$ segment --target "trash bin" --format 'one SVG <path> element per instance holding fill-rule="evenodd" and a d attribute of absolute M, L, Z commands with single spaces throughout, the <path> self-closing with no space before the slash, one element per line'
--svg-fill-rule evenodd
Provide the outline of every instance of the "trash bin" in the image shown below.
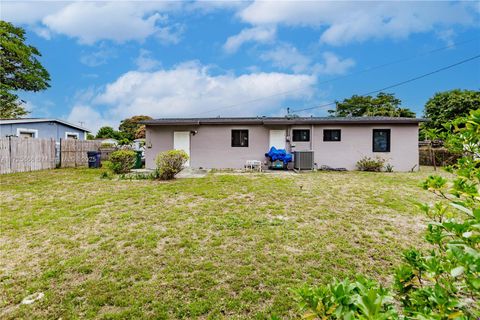
<path fill-rule="evenodd" d="M 134 169 L 138 169 L 142 168 L 142 151 L 136 151 L 136 160 L 134 165 Z"/>
<path fill-rule="evenodd" d="M 100 168 L 101 164 L 100 163 L 100 157 L 101 153 L 97 151 L 89 151 L 87 152 L 88 160 L 88 167 L 91 168 Z"/>

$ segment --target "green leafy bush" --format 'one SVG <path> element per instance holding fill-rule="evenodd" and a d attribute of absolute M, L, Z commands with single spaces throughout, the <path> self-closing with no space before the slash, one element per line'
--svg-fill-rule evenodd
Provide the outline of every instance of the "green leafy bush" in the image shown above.
<path fill-rule="evenodd" d="M 403 256 L 404 262 L 395 271 L 392 288 L 383 288 L 374 282 L 360 278 L 353 282 L 346 280 L 319 287 L 308 287 L 296 290 L 300 307 L 306 319 L 478 319 L 480 315 L 480 181 L 480 109 L 471 112 L 470 117 L 456 126 L 454 134 L 448 137 L 449 143 L 458 147 L 463 154 L 456 164 L 447 169 L 456 176 L 452 182 L 440 176 L 430 176 L 423 184 L 423 188 L 439 196 L 441 200 L 433 204 L 424 204 L 420 206 L 431 221 L 428 226 L 425 240 L 431 245 L 428 251 L 413 249 L 407 250 Z"/>
<path fill-rule="evenodd" d="M 384 165 L 384 168 L 386 172 L 393 172 L 394 170 L 394 166 L 388 163 Z"/>
<path fill-rule="evenodd" d="M 109 159 L 111 163 L 111 168 L 113 172 L 118 174 L 125 173 L 129 172 L 133 167 L 136 159 L 136 155 L 135 151 L 131 150 L 119 150 L 112 152 Z"/>
<path fill-rule="evenodd" d="M 373 158 L 367 157 L 363 157 L 363 158 L 358 161 L 357 161 L 356 165 L 357 169 L 361 171 L 365 171 L 380 172 L 383 168 L 385 164 L 385 160 L 379 157 Z"/>
<path fill-rule="evenodd" d="M 189 158 L 187 154 L 182 150 L 170 150 L 168 151 L 162 152 L 157 155 L 156 159 L 157 173 L 158 177 L 162 180 L 168 180 L 173 179 L 176 174 L 182 170 L 184 165 Z"/>
<path fill-rule="evenodd" d="M 301 308 L 306 311 L 301 318 L 308 319 L 393 319 L 398 318 L 396 311 L 393 306 L 393 299 L 389 291 L 378 284 L 374 281 L 359 276 L 353 283 L 347 279 L 342 281 L 334 280 L 334 282 L 324 287 L 306 287 L 296 290 Z"/>

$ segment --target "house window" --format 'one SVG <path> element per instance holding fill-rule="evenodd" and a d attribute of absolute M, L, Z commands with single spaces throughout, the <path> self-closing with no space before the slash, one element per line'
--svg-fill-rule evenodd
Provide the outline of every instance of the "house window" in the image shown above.
<path fill-rule="evenodd" d="M 79 139 L 79 134 L 74 132 L 65 132 L 65 138 L 68 139 Z"/>
<path fill-rule="evenodd" d="M 17 136 L 21 138 L 37 138 L 38 136 L 38 130 L 34 129 L 21 128 L 17 128 Z"/>
<path fill-rule="evenodd" d="M 310 130 L 306 129 L 296 129 L 292 130 L 292 140 L 295 142 L 306 142 L 310 141 Z"/>
<path fill-rule="evenodd" d="M 339 129 L 324 129 L 323 132 L 323 141 L 341 141 L 341 130 Z"/>
<path fill-rule="evenodd" d="M 232 130 L 231 145 L 233 147 L 248 147 L 248 130 Z"/>
<path fill-rule="evenodd" d="M 390 152 L 390 142 L 391 130 L 389 129 L 373 129 L 373 152 Z"/>

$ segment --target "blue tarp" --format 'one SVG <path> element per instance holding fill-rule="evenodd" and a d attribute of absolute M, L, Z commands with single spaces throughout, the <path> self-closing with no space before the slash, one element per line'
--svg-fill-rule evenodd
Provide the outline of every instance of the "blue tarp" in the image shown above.
<path fill-rule="evenodd" d="M 286 164 L 290 162 L 292 162 L 293 158 L 292 155 L 287 153 L 285 149 L 276 149 L 276 148 L 272 146 L 268 153 L 265 154 L 266 157 L 270 159 L 271 162 L 279 160 L 280 161 L 284 162 L 284 164 Z"/>

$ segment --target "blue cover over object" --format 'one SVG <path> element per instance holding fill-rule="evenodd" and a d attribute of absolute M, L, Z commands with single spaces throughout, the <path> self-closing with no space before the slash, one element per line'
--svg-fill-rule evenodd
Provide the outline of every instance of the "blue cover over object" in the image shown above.
<path fill-rule="evenodd" d="M 290 162 L 292 162 L 293 158 L 292 155 L 287 153 L 285 149 L 276 149 L 276 148 L 272 146 L 268 153 L 265 154 L 266 157 L 270 159 L 271 162 L 279 160 L 284 162 L 284 164 L 286 164 Z"/>

